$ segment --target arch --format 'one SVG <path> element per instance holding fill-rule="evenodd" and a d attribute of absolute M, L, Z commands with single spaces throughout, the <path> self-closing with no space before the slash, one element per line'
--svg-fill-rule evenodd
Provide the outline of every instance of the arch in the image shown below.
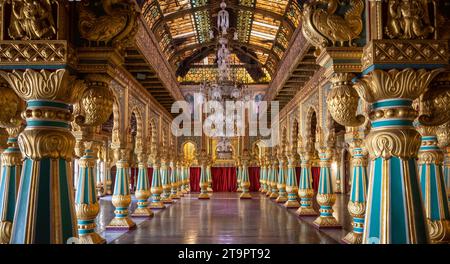
<path fill-rule="evenodd" d="M 141 112 L 138 107 L 139 106 L 133 106 L 130 112 L 129 123 L 129 128 L 131 131 L 131 136 L 135 138 L 134 143 L 134 153 L 136 153 L 144 151 L 144 147 L 143 143 L 144 139 L 143 126 L 143 116 Z M 135 128 L 133 128 L 133 115 L 136 121 Z M 132 131 L 135 129 L 137 131 Z"/>
<path fill-rule="evenodd" d="M 190 164 L 196 159 L 196 157 L 195 155 L 197 151 L 197 145 L 194 141 L 190 140 L 185 140 L 181 146 L 181 150 L 183 154 L 183 157 L 184 161 Z"/>
<path fill-rule="evenodd" d="M 263 140 L 259 139 L 254 142 L 252 146 L 252 151 L 254 155 L 256 155 L 258 161 L 261 161 L 264 157 L 267 149 L 267 145 L 265 144 Z"/>

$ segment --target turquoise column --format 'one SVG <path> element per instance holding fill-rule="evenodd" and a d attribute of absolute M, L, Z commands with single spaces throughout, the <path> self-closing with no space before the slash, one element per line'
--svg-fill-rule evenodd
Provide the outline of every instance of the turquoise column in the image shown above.
<path fill-rule="evenodd" d="M 242 172 L 242 167 L 241 162 L 240 160 L 237 164 L 237 192 L 241 192 L 242 190 L 241 184 Z"/>
<path fill-rule="evenodd" d="M 276 155 L 273 155 L 274 158 L 272 162 L 272 170 L 271 189 L 271 193 L 269 197 L 270 199 L 274 199 L 278 198 L 278 191 L 277 187 L 278 179 L 278 160 L 276 159 Z"/>
<path fill-rule="evenodd" d="M 418 128 L 422 135 L 421 144 L 418 155 L 419 157 L 419 174 L 422 197 L 425 207 L 425 214 L 427 221 L 430 238 L 432 243 L 450 243 L 450 217 L 448 201 L 448 197 L 446 191 L 443 174 L 443 169 L 442 165 L 444 156 L 441 150 L 437 145 L 437 138 L 435 134 L 434 127 L 426 127 L 422 126 Z"/>
<path fill-rule="evenodd" d="M 260 187 L 259 192 L 264 193 L 265 193 L 266 189 L 266 184 L 267 180 L 266 175 L 266 168 L 264 160 L 263 159 L 260 163 Z"/>
<path fill-rule="evenodd" d="M 311 160 L 312 154 L 313 156 L 312 150 L 309 146 L 305 148 L 302 148 L 301 153 L 301 171 L 300 178 L 299 189 L 298 193 L 300 198 L 300 207 L 296 213 L 300 216 L 314 216 L 319 215 L 313 207 L 312 200 L 314 196 L 314 190 L 312 186 Z"/>
<path fill-rule="evenodd" d="M 349 213 L 353 218 L 353 230 L 343 238 L 343 242 L 350 244 L 361 244 L 362 242 L 364 227 L 365 210 L 366 206 L 367 184 L 368 181 L 367 176 L 367 160 L 364 154 L 362 147 L 363 144 L 362 139 L 350 135 L 349 143 L 352 156 L 352 161 L 351 188 L 348 206 Z"/>
<path fill-rule="evenodd" d="M 184 189 L 184 178 L 183 178 L 181 162 L 179 161 L 177 161 L 176 164 L 176 170 L 177 188 L 177 194 L 180 198 L 185 196 L 183 191 Z"/>
<path fill-rule="evenodd" d="M 208 192 L 207 193 L 208 182 L 206 168 L 206 160 L 200 160 L 201 164 L 201 168 L 200 181 L 199 183 L 200 187 L 200 193 L 198 197 L 198 199 L 210 199 Z"/>
<path fill-rule="evenodd" d="M 161 166 L 160 170 L 161 176 L 161 180 L 163 191 L 161 198 L 161 201 L 166 204 L 171 204 L 173 201 L 171 197 L 170 198 L 171 186 L 171 181 L 167 164 L 167 158 L 164 154 L 161 160 Z"/>
<path fill-rule="evenodd" d="M 19 137 L 25 158 L 23 162 L 22 174 L 16 202 L 16 207 L 11 234 L 10 244 L 64 244 L 71 238 L 77 237 L 76 222 L 74 203 L 73 183 L 68 180 L 72 178 L 69 162 L 72 158 L 75 144 L 75 140 L 69 129 L 72 116 L 70 109 L 70 105 L 65 103 L 42 99 L 43 100 L 28 100 L 25 114 L 27 126 Z M 26 71 L 25 75 L 32 80 L 38 72 Z M 38 89 L 38 87 L 27 83 L 24 87 Z M 55 139 L 60 144 L 55 144 Z M 45 87 L 39 87 L 40 91 Z"/>
<path fill-rule="evenodd" d="M 279 203 L 283 203 L 287 202 L 286 182 L 286 166 L 285 168 L 286 161 L 284 155 L 285 154 L 280 154 L 279 161 L 278 178 L 277 185 L 278 193 L 278 197 L 276 198 L 276 202 Z"/>
<path fill-rule="evenodd" d="M 149 204 L 148 200 L 150 196 L 150 184 L 148 178 L 148 174 L 147 165 L 145 161 L 145 156 L 142 152 L 137 154 L 138 162 L 138 171 L 136 187 L 135 196 L 137 200 L 137 207 L 131 216 L 136 217 L 151 217 L 154 215 L 150 208 L 148 208 Z"/>
<path fill-rule="evenodd" d="M 177 174 L 177 170 L 173 161 L 171 161 L 170 164 L 170 168 L 171 168 L 170 172 L 171 188 L 170 198 L 173 199 L 180 199 L 180 196 L 178 196 L 178 185 Z"/>
<path fill-rule="evenodd" d="M 320 206 L 319 210 L 320 214 L 318 218 L 313 222 L 316 227 L 321 228 L 337 228 L 341 227 L 341 226 L 333 215 L 334 210 L 332 208 L 336 200 L 336 195 L 333 189 L 331 175 L 331 160 L 333 153 L 332 146 L 322 146 L 319 153 L 320 163 L 320 176 L 317 197 L 316 196 L 317 201 Z"/>
<path fill-rule="evenodd" d="M 188 193 L 187 175 L 187 171 L 186 166 L 182 161 L 181 166 L 181 170 L 180 168 L 181 174 L 181 180 L 182 184 L 181 186 L 181 190 L 183 194 L 183 195 Z"/>
<path fill-rule="evenodd" d="M 100 160 L 97 160 L 96 163 L 96 182 L 96 186 L 97 192 L 99 197 L 101 197 L 103 193 L 102 190 L 103 186 L 102 177 L 101 169 L 102 163 Z"/>
<path fill-rule="evenodd" d="M 242 159 L 241 158 L 242 162 L 241 181 L 241 186 L 242 192 L 240 196 L 240 199 L 251 199 L 252 197 L 249 191 L 250 185 L 249 172 L 248 167 L 249 157 L 246 149 L 244 152 Z"/>
<path fill-rule="evenodd" d="M 129 216 L 129 212 L 128 210 L 131 203 L 131 197 L 129 185 L 129 165 L 128 160 L 129 154 L 129 150 L 125 149 L 117 149 L 115 154 L 117 158 L 116 169 L 117 167 L 114 189 L 113 193 L 112 202 L 115 207 L 115 211 L 114 212 L 115 216 L 106 228 L 114 230 L 115 229 L 126 229 L 124 230 L 134 229 L 136 225 Z"/>
<path fill-rule="evenodd" d="M 187 189 L 187 193 L 190 193 L 191 189 L 190 182 L 190 167 L 188 164 L 186 167 L 186 173 Z"/>
<path fill-rule="evenodd" d="M 8 244 L 10 241 L 13 221 L 14 217 L 16 202 L 22 169 L 22 156 L 17 143 L 17 137 L 23 127 L 18 127 L 16 128 L 9 128 L 7 129 L 9 136 L 7 141 L 8 147 L 1 155 L 1 167 L 0 190 L 0 244 Z"/>
<path fill-rule="evenodd" d="M 267 176 L 266 185 L 267 191 L 266 189 L 265 195 L 268 197 L 270 197 L 272 188 L 271 187 L 273 180 L 273 171 L 272 166 L 270 162 L 270 158 L 269 157 L 266 161 L 266 166 Z"/>
<path fill-rule="evenodd" d="M 83 244 L 102 244 L 107 243 L 105 239 L 95 232 L 96 225 L 95 220 L 100 210 L 99 204 L 97 200 L 96 189 L 96 185 L 94 173 L 94 168 L 96 161 L 96 154 L 92 148 L 92 142 L 86 143 L 85 154 L 79 160 L 78 164 L 79 166 L 79 174 L 76 191 L 75 200 L 75 207 L 77 215 L 79 240 L 78 243 Z"/>
<path fill-rule="evenodd" d="M 288 156 L 288 174 L 286 184 L 286 190 L 288 194 L 288 199 L 284 205 L 287 208 L 298 208 L 301 206 L 299 205 L 297 192 L 298 194 L 298 186 L 296 172 L 296 158 L 294 153 L 289 153 Z"/>
<path fill-rule="evenodd" d="M 163 209 L 166 207 L 161 200 L 161 195 L 163 191 L 161 178 L 160 171 L 160 163 L 159 158 L 156 154 L 154 158 L 153 156 L 153 171 L 152 175 L 151 194 L 151 201 L 150 208 L 155 209 Z"/>

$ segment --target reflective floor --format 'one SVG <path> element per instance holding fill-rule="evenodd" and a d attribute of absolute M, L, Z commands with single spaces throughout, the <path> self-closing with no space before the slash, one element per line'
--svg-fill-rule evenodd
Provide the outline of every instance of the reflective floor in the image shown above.
<path fill-rule="evenodd" d="M 350 228 L 350 218 L 346 212 L 346 201 L 345 196 L 339 194 L 335 207 L 335 215 L 344 225 L 344 229 L 324 230 L 318 230 L 311 224 L 315 217 L 299 218 L 295 215 L 295 210 L 288 210 L 258 193 L 253 193 L 253 200 L 239 200 L 239 193 L 213 193 L 210 200 L 198 200 L 196 194 L 187 195 L 174 204 L 163 210 L 155 211 L 155 216 L 150 219 L 133 218 L 138 225 L 136 230 L 125 232 L 103 231 L 105 227 L 113 216 L 113 208 L 110 201 L 110 197 L 102 198 L 101 204 L 102 208 L 98 221 L 98 231 L 107 239 L 108 243 L 127 244 L 137 243 L 142 244 L 154 244 L 158 243 L 171 244 L 232 244 L 255 243 L 338 243 Z M 135 209 L 135 200 L 131 208 Z"/>

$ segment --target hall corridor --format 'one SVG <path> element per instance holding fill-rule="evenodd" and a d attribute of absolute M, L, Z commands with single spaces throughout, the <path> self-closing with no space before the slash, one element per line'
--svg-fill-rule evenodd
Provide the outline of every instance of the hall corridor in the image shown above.
<path fill-rule="evenodd" d="M 338 243 L 337 239 L 321 230 L 316 229 L 307 221 L 299 219 L 295 214 L 295 210 L 288 210 L 258 193 L 252 193 L 254 199 L 248 200 L 239 200 L 239 193 L 214 193 L 209 200 L 198 200 L 196 194 L 187 195 L 176 203 L 159 212 L 155 211 L 155 216 L 149 220 L 144 221 L 137 225 L 137 229 L 127 232 L 110 242 L 117 244 L 160 244 L 221 244 L 268 243 L 278 244 L 287 243 L 295 244 L 308 243 Z M 338 236 L 346 232 L 341 229 Z"/>

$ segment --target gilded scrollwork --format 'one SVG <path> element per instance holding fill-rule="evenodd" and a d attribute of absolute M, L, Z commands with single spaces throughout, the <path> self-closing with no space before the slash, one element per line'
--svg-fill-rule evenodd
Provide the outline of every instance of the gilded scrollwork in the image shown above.
<path fill-rule="evenodd" d="M 446 72 L 439 75 L 435 79 L 431 85 L 431 88 L 421 97 L 420 104 L 423 111 L 419 117 L 419 122 L 424 125 L 431 126 L 437 126 L 445 123 L 450 120 L 450 73 Z"/>
<path fill-rule="evenodd" d="M 1 82 L 0 85 L 0 127 L 15 127 L 21 124 L 22 120 L 20 116 L 23 109 L 24 105 L 20 99 L 8 85 L 9 84 Z"/>
<path fill-rule="evenodd" d="M 60 158 L 70 161 L 72 158 L 75 145 L 75 140 L 73 136 L 69 133 L 65 131 L 54 130 L 50 129 L 41 129 L 37 130 L 26 130 L 22 132 L 19 136 L 18 140 L 20 148 L 25 155 L 30 158 L 34 160 L 40 160 L 47 157 L 55 159 Z"/>
<path fill-rule="evenodd" d="M 354 87 L 362 99 L 369 103 L 372 103 L 379 100 L 394 98 L 404 98 L 413 100 L 417 98 L 427 90 L 430 83 L 443 69 L 436 69 L 429 71 L 422 69 L 416 70 L 409 68 L 403 70 L 393 69 L 388 71 L 378 70 L 374 70 L 369 74 L 358 80 Z"/>
<path fill-rule="evenodd" d="M 53 16 L 51 0 L 13 0 L 11 8 L 12 9 L 8 33 L 11 38 L 17 40 L 32 40 L 53 39 L 56 35 L 56 31 L 55 22 Z"/>
<path fill-rule="evenodd" d="M 385 30 L 387 36 L 392 39 L 396 38 L 405 39 L 423 39 L 428 37 L 434 31 L 434 27 L 430 25 L 428 10 L 427 1 L 423 0 L 388 0 L 388 14 L 387 23 Z"/>
<path fill-rule="evenodd" d="M 393 156 L 399 157 L 403 159 L 416 158 L 418 150 L 420 146 L 420 142 L 421 138 L 419 133 L 413 128 L 409 129 L 397 129 L 393 128 L 391 129 L 385 129 L 381 131 L 374 131 L 370 133 L 367 137 L 366 141 L 366 145 L 370 154 L 371 159 L 381 157 L 385 159 L 389 159 Z"/>

